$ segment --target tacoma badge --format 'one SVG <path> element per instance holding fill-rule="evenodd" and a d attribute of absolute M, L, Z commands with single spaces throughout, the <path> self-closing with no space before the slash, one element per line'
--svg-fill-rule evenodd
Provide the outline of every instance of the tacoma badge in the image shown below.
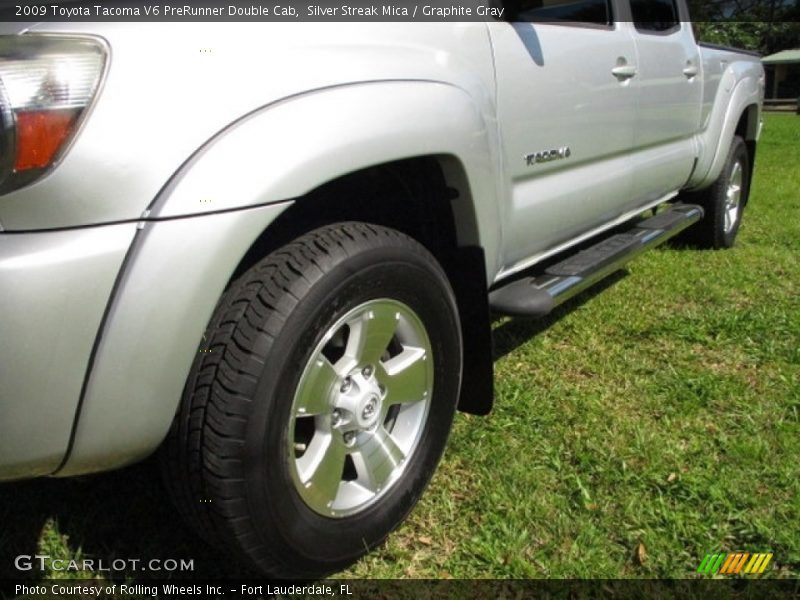
<path fill-rule="evenodd" d="M 532 166 L 539 163 L 542 163 L 565 159 L 571 157 L 571 149 L 567 146 L 560 148 L 528 154 L 524 157 L 526 161 L 526 166 Z"/>

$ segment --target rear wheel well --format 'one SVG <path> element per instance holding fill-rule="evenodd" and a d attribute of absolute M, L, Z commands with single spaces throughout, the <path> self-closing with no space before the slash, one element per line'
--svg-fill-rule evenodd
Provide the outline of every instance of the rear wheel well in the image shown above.
<path fill-rule="evenodd" d="M 399 230 L 417 241 L 433 254 L 445 270 L 457 298 L 464 344 L 464 370 L 459 410 L 475 414 L 488 414 L 493 403 L 493 369 L 490 318 L 484 254 L 479 242 L 472 198 L 463 167 L 454 156 L 425 156 L 386 163 L 359 170 L 326 183 L 299 198 L 264 231 L 245 254 L 231 278 L 229 285 L 268 254 L 306 233 L 323 226 L 346 221 L 360 221 Z"/>

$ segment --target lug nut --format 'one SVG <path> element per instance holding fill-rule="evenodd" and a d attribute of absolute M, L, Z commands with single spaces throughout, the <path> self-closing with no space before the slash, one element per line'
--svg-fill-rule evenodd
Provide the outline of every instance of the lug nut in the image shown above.
<path fill-rule="evenodd" d="M 350 377 L 348 377 L 344 379 L 340 388 L 340 392 L 344 394 L 345 393 L 346 393 L 351 389 L 352 385 L 352 381 Z"/>
<path fill-rule="evenodd" d="M 333 425 L 335 426 L 341 423 L 342 419 L 341 412 L 339 409 L 335 409 L 332 413 L 332 417 Z"/>
<path fill-rule="evenodd" d="M 372 375 L 374 370 L 372 366 L 368 365 L 364 367 L 362 371 L 362 375 L 366 378 L 370 378 Z"/>
<path fill-rule="evenodd" d="M 354 432 L 348 432 L 343 435 L 344 443 L 348 446 L 352 446 L 355 442 L 355 437 L 356 437 Z"/>

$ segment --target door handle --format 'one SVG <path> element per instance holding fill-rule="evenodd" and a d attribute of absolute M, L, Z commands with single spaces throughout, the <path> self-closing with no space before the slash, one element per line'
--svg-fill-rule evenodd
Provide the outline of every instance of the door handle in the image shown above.
<path fill-rule="evenodd" d="M 699 71 L 698 67 L 689 63 L 683 70 L 683 74 L 690 79 L 695 77 L 698 75 Z"/>
<path fill-rule="evenodd" d="M 625 80 L 630 79 L 636 76 L 637 72 L 637 68 L 633 65 L 620 65 L 613 68 L 611 71 L 614 76 L 621 80 Z"/>

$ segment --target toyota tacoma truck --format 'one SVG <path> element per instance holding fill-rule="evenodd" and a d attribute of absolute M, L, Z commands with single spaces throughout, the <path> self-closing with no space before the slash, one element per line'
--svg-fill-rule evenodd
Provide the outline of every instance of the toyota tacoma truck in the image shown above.
<path fill-rule="evenodd" d="M 0 480 L 74 476 L 120 468 L 159 452 L 167 487 L 181 514 L 210 542 L 233 552 L 267 576 L 305 578 L 338 571 L 381 542 L 412 511 L 440 460 L 456 410 L 486 415 L 493 403 L 492 314 L 537 318 L 617 269 L 637 254 L 681 232 L 699 246 L 718 249 L 733 246 L 747 201 L 761 121 L 764 75 L 757 56 L 696 43 L 684 0 L 525 0 L 502 4 L 502 21 L 447 23 L 172 23 L 4 22 L 0 28 Z"/>

